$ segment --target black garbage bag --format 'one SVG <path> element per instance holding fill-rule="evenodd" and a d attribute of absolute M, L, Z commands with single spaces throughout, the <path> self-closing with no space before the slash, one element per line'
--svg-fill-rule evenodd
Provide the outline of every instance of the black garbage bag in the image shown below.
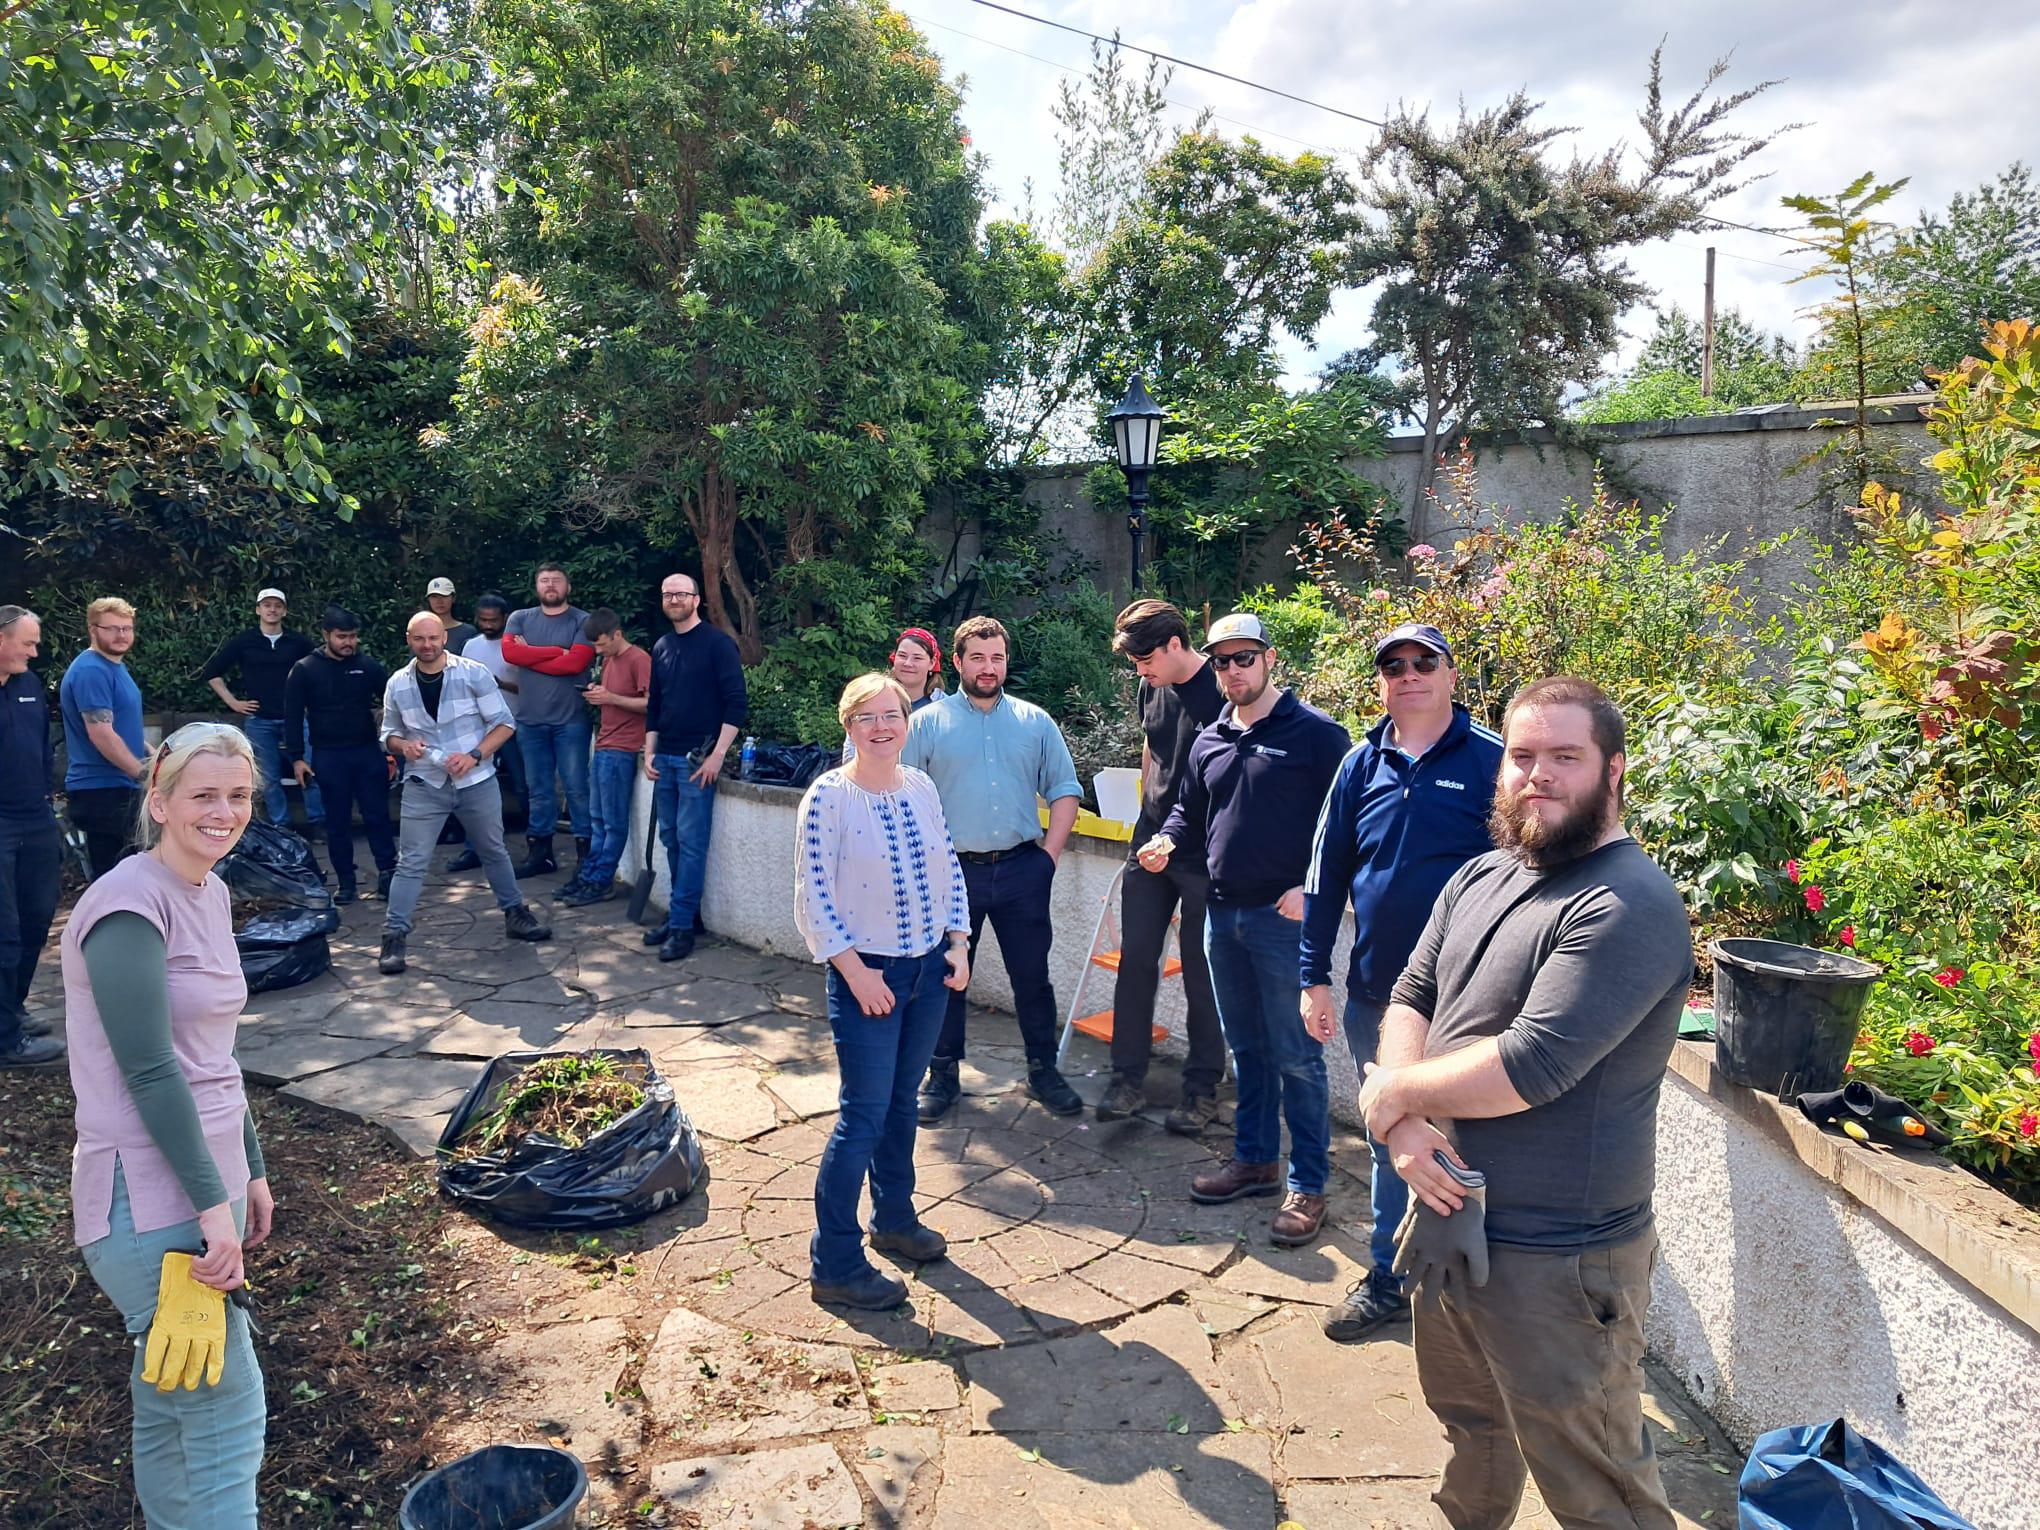
<path fill-rule="evenodd" d="M 339 916 L 306 841 L 293 831 L 267 822 L 251 821 L 232 851 L 214 868 L 237 899 L 258 901 L 268 906 L 287 905 L 295 908 L 320 910 L 327 917 L 322 933 L 334 933 L 339 927 Z"/>
<path fill-rule="evenodd" d="M 754 783 L 805 788 L 817 777 L 840 761 L 841 749 L 823 745 L 789 745 L 760 742 L 755 748 L 752 768 L 746 779 Z"/>
<path fill-rule="evenodd" d="M 1742 1530 L 1975 1530 L 1969 1521 L 1955 1514 L 1915 1473 L 1840 1418 L 1831 1423 L 1776 1429 L 1756 1440 L 1739 1482 L 1739 1524 Z"/>
<path fill-rule="evenodd" d="M 537 1051 L 508 1052 L 491 1062 L 452 1114 L 438 1142 L 440 1191 L 452 1200 L 480 1214 L 523 1227 L 585 1229 L 637 1222 L 684 1199 L 708 1177 L 697 1131 L 645 1050 L 596 1048 L 581 1054 L 606 1056 L 617 1064 L 643 1067 L 644 1103 L 574 1148 L 541 1133 L 529 1133 L 505 1151 L 453 1156 L 468 1127 L 493 1111 L 503 1083 L 526 1065 L 553 1054 Z"/>
<path fill-rule="evenodd" d="M 242 968 L 250 994 L 291 987 L 319 976 L 332 966 L 328 941 L 330 906 L 326 910 L 292 907 L 268 910 L 250 918 L 234 933 Z"/>

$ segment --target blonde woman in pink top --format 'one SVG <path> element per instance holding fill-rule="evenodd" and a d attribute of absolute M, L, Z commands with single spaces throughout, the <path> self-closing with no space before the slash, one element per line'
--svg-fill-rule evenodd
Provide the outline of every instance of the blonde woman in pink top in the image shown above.
<path fill-rule="evenodd" d="M 243 1251 L 269 1236 L 273 1204 L 233 1046 L 247 993 L 233 934 L 228 890 L 212 869 L 236 844 L 248 822 L 259 783 L 252 748 L 240 729 L 202 722 L 175 731 L 148 760 L 138 826 L 143 852 L 124 861 L 85 891 L 61 941 L 71 1073 L 77 1101 L 72 1193 L 76 1236 L 89 1270 L 135 1337 L 133 1457 L 137 1496 L 151 1530 L 253 1530 L 266 1417 L 264 1389 L 243 1310 L 227 1305 L 224 1364 L 217 1381 L 165 1392 L 144 1379 L 143 1340 L 154 1322 L 165 1253 L 190 1252 L 192 1279 L 226 1293 L 243 1285 Z"/>

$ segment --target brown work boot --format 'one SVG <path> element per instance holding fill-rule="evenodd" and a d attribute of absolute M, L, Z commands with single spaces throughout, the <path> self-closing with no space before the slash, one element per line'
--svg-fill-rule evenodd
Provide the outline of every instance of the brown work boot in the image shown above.
<path fill-rule="evenodd" d="M 1281 1208 L 1272 1220 L 1270 1231 L 1271 1241 L 1279 1246 L 1292 1247 L 1308 1244 L 1318 1235 L 1326 1210 L 1326 1196 L 1291 1191 L 1285 1198 Z"/>
<path fill-rule="evenodd" d="M 1275 1194 L 1281 1188 L 1280 1163 L 1249 1164 L 1234 1158 L 1221 1167 L 1199 1173 L 1191 1181 L 1190 1194 L 1193 1201 L 1209 1204 L 1229 1202 L 1243 1197 Z"/>

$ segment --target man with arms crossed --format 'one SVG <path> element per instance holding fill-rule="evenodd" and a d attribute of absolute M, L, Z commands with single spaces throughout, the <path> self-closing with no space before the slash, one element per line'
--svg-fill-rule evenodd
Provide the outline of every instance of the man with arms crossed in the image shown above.
<path fill-rule="evenodd" d="M 214 693 L 238 717 L 254 748 L 261 774 L 258 783 L 267 818 L 273 825 L 291 826 L 284 783 L 291 771 L 283 750 L 286 680 L 293 666 L 313 651 L 311 640 L 284 627 L 288 607 L 282 589 L 271 587 L 260 590 L 256 604 L 258 625 L 227 638 L 200 673 Z M 314 825 L 322 821 L 317 786 L 302 786 L 308 821 Z M 230 671 L 237 674 L 245 695 L 237 696 L 224 678 Z"/>
<path fill-rule="evenodd" d="M 557 869 L 552 847 L 559 807 L 558 786 L 563 786 L 580 865 L 586 862 L 592 831 L 588 795 L 592 725 L 581 696 L 583 678 L 595 660 L 595 651 L 582 634 L 589 613 L 569 603 L 570 581 L 559 564 L 542 564 L 534 579 L 538 605 L 510 613 L 502 640 L 502 658 L 521 670 L 515 728 L 528 788 L 527 858 L 516 870 L 521 879 Z"/>
<path fill-rule="evenodd" d="M 1192 746 L 1182 793 L 1158 834 L 1139 849 L 1141 865 L 1159 873 L 1179 850 L 1204 849 L 1212 878 L 1205 935 L 1221 1024 L 1234 1060 L 1237 1088 L 1234 1153 L 1225 1165 L 1192 1178 L 1191 1199 L 1210 1205 L 1283 1191 L 1281 1127 L 1286 1119 L 1291 1145 L 1285 1197 L 1269 1228 L 1273 1243 L 1298 1247 L 1316 1238 L 1325 1213 L 1329 1160 L 1329 1088 L 1322 1046 L 1333 1034 L 1330 1014 L 1310 1029 L 1294 994 L 1312 832 L 1329 786 L 1352 743 L 1343 726 L 1271 681 L 1276 652 L 1259 617 L 1239 611 L 1211 625 L 1204 648 L 1218 672 L 1229 706 Z"/>
<path fill-rule="evenodd" d="M 89 647 L 67 667 L 59 688 L 67 757 L 65 787 L 69 820 L 85 837 L 90 877 L 95 880 L 132 852 L 145 747 L 141 693 L 124 662 L 136 639 L 135 609 L 121 597 L 98 597 L 86 607 Z"/>
<path fill-rule="evenodd" d="M 1674 1524 L 1643 1422 L 1641 1361 L 1656 1243 L 1653 1216 L 1657 1098 L 1694 968 L 1687 915 L 1677 889 L 1621 825 L 1624 719 L 1598 686 L 1565 676 L 1533 683 L 1514 698 L 1503 719 L 1504 757 L 1491 821 L 1497 849 L 1469 863 L 1446 884 L 1385 1014 L 1381 1064 L 1370 1069 L 1359 1100 L 1368 1126 L 1416 1194 L 1398 1261 L 1417 1272 L 1415 1349 L 1424 1396 L 1446 1430 L 1449 1454 L 1434 1501 L 1438 1522 L 1458 1530 L 1500 1530 L 1514 1521 L 1528 1470 L 1560 1525 L 1670 1530 Z M 1485 1206 L 1445 1169 L 1444 1159 L 1486 1175 Z M 1463 1262 L 1486 1256 L 1486 1284 L 1470 1286 Z"/>
<path fill-rule="evenodd" d="M 1182 1102 L 1164 1118 L 1168 1131 L 1196 1136 L 1217 1116 L 1216 1092 L 1225 1067 L 1225 1047 L 1203 941 L 1209 881 L 1200 855 L 1186 850 L 1159 873 L 1147 870 L 1132 856 L 1121 879 L 1121 953 L 1113 997 L 1112 1083 L 1096 1108 L 1099 1121 L 1136 1115 L 1146 1107 L 1144 1083 L 1151 1057 L 1153 1013 L 1171 919 L 1181 905 L 1181 955 L 1189 1051 L 1182 1078 Z M 1116 619 L 1113 649 L 1128 657 L 1140 678 L 1138 704 L 1144 736 L 1141 805 L 1131 841 L 1142 846 L 1157 833 L 1178 798 L 1192 743 L 1223 709 L 1224 699 L 1206 655 L 1189 645 L 1187 621 L 1177 607 L 1156 599 L 1140 599 L 1127 606 Z"/>
<path fill-rule="evenodd" d="M 1382 1013 L 1443 885 L 1462 864 L 1493 847 L 1487 829 L 1502 741 L 1452 699 L 1458 675 L 1448 643 L 1435 626 L 1411 623 L 1397 627 L 1376 643 L 1375 662 L 1384 717 L 1343 761 L 1318 824 L 1306 894 L 1301 950 L 1302 1011 L 1307 1023 L 1327 1023 L 1332 1013 L 1331 961 L 1343 911 L 1349 898 L 1355 913 L 1355 937 L 1348 966 L 1344 1027 L 1356 1070 L 1376 1060 Z M 1371 1269 L 1320 1322 L 1328 1337 L 1347 1343 L 1409 1313 L 1400 1278 L 1393 1271 L 1396 1233 L 1407 1207 L 1407 1189 L 1380 1142 L 1373 1140 Z"/>
<path fill-rule="evenodd" d="M 436 616 L 424 611 L 411 618 L 406 635 L 414 659 L 395 673 L 386 685 L 380 743 L 406 763 L 397 869 L 389 894 L 378 970 L 391 975 L 405 971 L 407 939 L 427 866 L 448 814 L 457 814 L 479 856 L 504 917 L 506 935 L 514 940 L 549 940 L 551 928 L 537 919 L 521 898 L 514 868 L 503 844 L 500 795 L 488 785 L 494 774 L 493 755 L 515 729 L 492 675 L 480 664 L 445 652 L 444 628 Z"/>
<path fill-rule="evenodd" d="M 647 703 L 643 756 L 645 775 L 655 783 L 654 802 L 658 833 L 667 850 L 669 873 L 668 915 L 665 926 L 646 932 L 645 943 L 658 945 L 660 961 L 683 960 L 692 953 L 712 828 L 715 788 L 727 754 L 747 717 L 748 701 L 740 656 L 733 638 L 699 616 L 700 586 L 692 575 L 667 575 L 661 586 L 662 610 L 672 628 L 654 644 Z"/>
<path fill-rule="evenodd" d="M 1084 1104 L 1056 1068 L 1057 1018 L 1048 961 L 1052 940 L 1050 897 L 1055 871 L 1079 810 L 1080 790 L 1072 757 L 1057 724 L 1040 708 L 1005 693 L 1009 639 L 1001 623 L 979 615 L 958 626 L 952 648 L 960 688 L 913 713 L 902 761 L 933 778 L 965 876 L 970 912 L 969 962 L 974 971 L 984 923 L 990 919 L 1008 973 L 1028 1061 L 1027 1093 L 1057 1115 L 1077 1115 Z M 965 1047 L 966 995 L 954 990 L 918 1102 L 919 1121 L 930 1124 L 948 1111 L 961 1095 L 960 1066 Z M 1049 825 L 1044 835 L 1036 804 L 1037 794 L 1049 803 Z"/>

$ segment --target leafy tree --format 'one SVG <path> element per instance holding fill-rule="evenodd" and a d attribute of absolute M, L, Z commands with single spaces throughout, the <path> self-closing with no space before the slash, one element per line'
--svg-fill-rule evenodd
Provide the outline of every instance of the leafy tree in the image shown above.
<path fill-rule="evenodd" d="M 146 379 L 149 415 L 176 433 L 197 433 L 275 494 L 335 497 L 293 349 L 303 334 L 343 351 L 351 339 L 342 304 L 407 200 L 426 197 L 421 172 L 435 145 L 424 123 L 428 98 L 464 72 L 413 14 L 380 0 L 27 0 L 0 13 L 0 196 L 9 235 L 0 245 L 0 437 L 8 480 L 68 489 L 62 454 L 82 429 L 119 441 L 132 379 Z M 142 483 L 143 468 L 128 464 L 108 475 L 102 492 L 119 505 Z"/>
<path fill-rule="evenodd" d="M 951 87 L 907 19 L 874 0 L 491 0 L 482 10 L 513 132 L 505 151 L 505 188 L 514 196 L 495 299 L 479 316 L 454 439 L 478 492 L 492 502 L 521 499 L 573 521 L 632 525 L 658 546 L 692 541 L 702 562 L 705 615 L 734 634 L 748 661 L 762 657 L 767 619 L 844 622 L 848 608 L 890 609 L 924 559 L 912 532 L 924 487 L 969 463 L 986 325 L 974 328 L 979 197 Z"/>
<path fill-rule="evenodd" d="M 1356 360 L 1367 369 L 1391 363 L 1409 380 L 1425 445 L 1415 493 L 1419 503 L 1434 483 L 1439 445 L 1453 429 L 1561 422 L 1567 389 L 1592 383 L 1617 340 L 1620 314 L 1647 292 L 1621 257 L 1622 250 L 1696 225 L 1713 202 L 1744 185 L 1737 173 L 1771 140 L 1725 126 L 1736 110 L 1768 89 L 1771 81 L 1713 100 L 1709 94 L 1728 66 L 1718 61 L 1692 96 L 1674 109 L 1663 101 L 1661 49 L 1652 54 L 1644 111 L 1642 163 L 1631 170 L 1619 149 L 1559 166 L 1547 152 L 1565 130 L 1537 125 L 1539 105 L 1521 93 L 1442 132 L 1423 113 L 1399 112 L 1363 161 L 1368 202 L 1383 219 L 1357 242 L 1347 281 L 1383 284 L 1371 319 L 1375 338 Z"/>
<path fill-rule="evenodd" d="M 1630 370 L 1579 408 L 1575 417 L 1590 424 L 1717 413 L 1792 399 L 1799 358 L 1796 348 L 1783 336 L 1764 334 L 1733 308 L 1723 308 L 1716 315 L 1712 396 L 1701 394 L 1704 327 L 1676 304 L 1658 313 L 1655 327 Z"/>

